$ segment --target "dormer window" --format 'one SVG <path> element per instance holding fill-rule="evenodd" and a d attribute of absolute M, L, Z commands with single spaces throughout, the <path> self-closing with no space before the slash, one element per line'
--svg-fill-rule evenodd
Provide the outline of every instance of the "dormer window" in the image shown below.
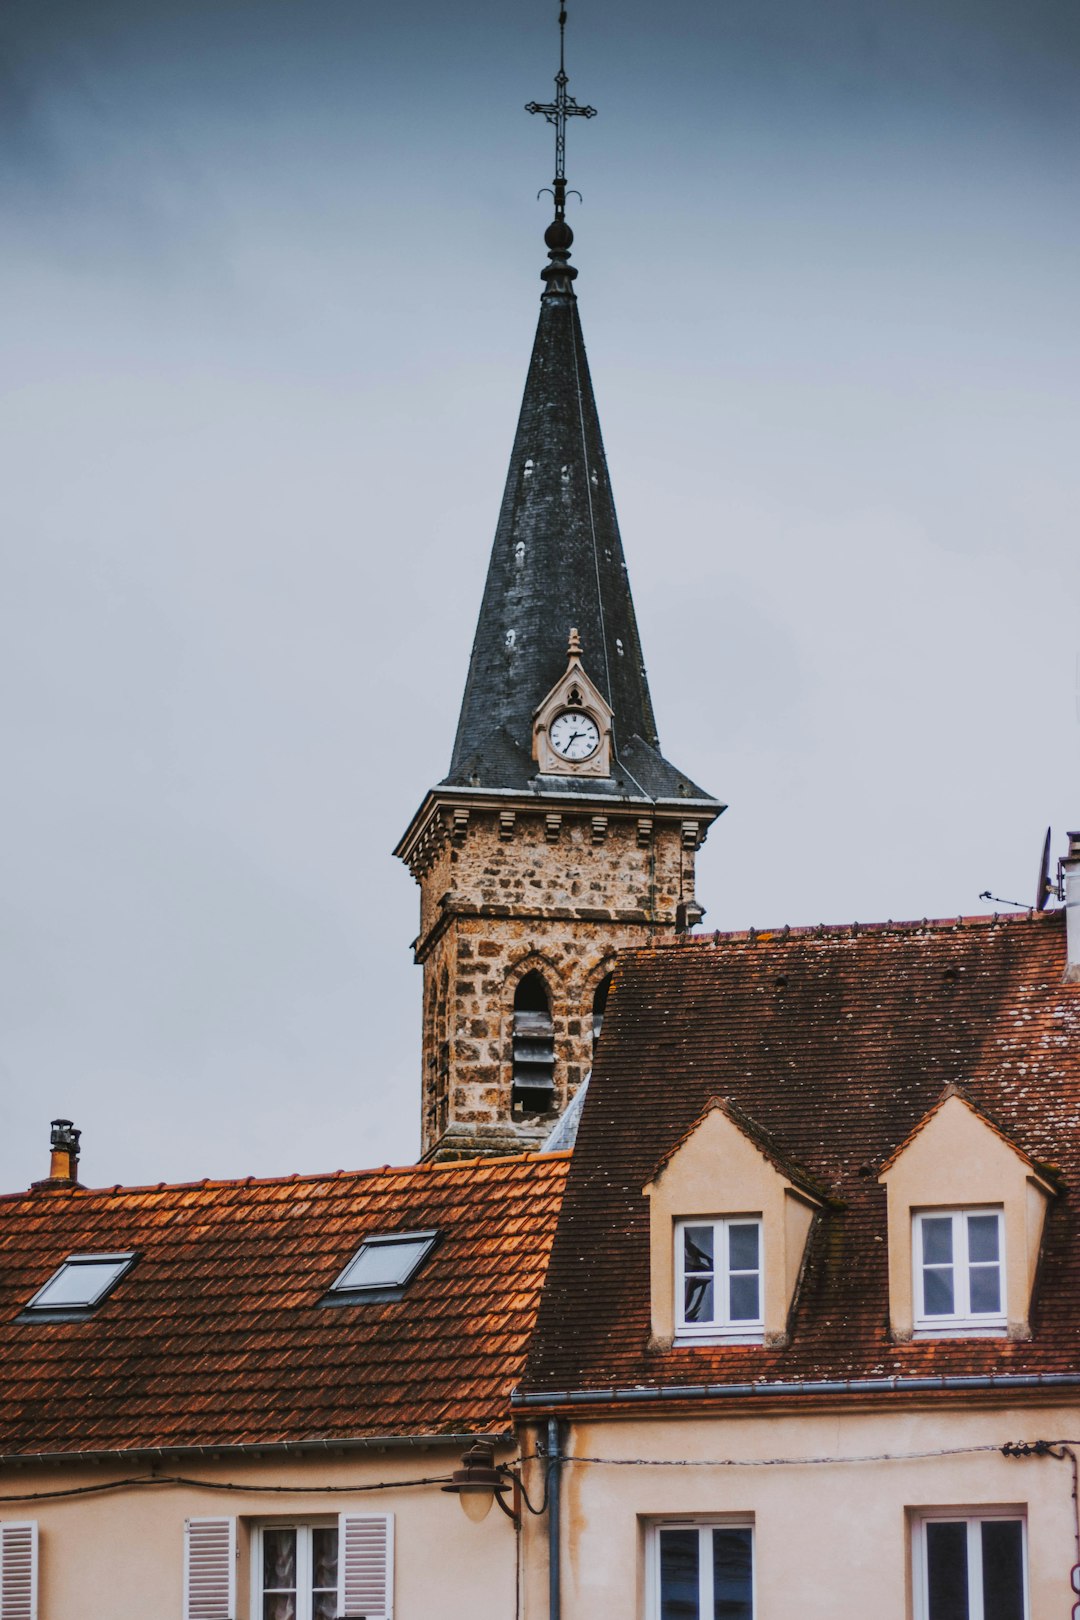
<path fill-rule="evenodd" d="M 697 1219 L 676 1222 L 676 1342 L 705 1339 L 748 1343 L 761 1342 L 764 1333 L 761 1217 L 737 1217 L 704 1221 Z"/>
<path fill-rule="evenodd" d="M 923 1211 L 914 1215 L 913 1246 L 915 1257 L 915 1331 L 921 1335 L 1004 1331 L 1006 1324 L 1003 1211 L 998 1208 Z"/>
<path fill-rule="evenodd" d="M 883 1164 L 879 1177 L 887 1192 L 890 1329 L 895 1342 L 938 1337 L 998 1334 L 1019 1342 L 1032 1336 L 1032 1305 L 1047 1209 L 1058 1190 L 1055 1178 L 1034 1161 L 955 1084 L 950 1084 Z"/>
<path fill-rule="evenodd" d="M 764 1344 L 777 1348 L 787 1343 L 810 1234 L 825 1198 L 803 1169 L 784 1155 L 775 1141 L 729 1099 L 714 1098 L 666 1152 L 643 1191 L 650 1203 L 650 1246 L 651 1344 L 654 1349 L 711 1344 Z"/>
<path fill-rule="evenodd" d="M 88 1316 L 98 1307 L 131 1265 L 135 1257 L 132 1252 L 107 1254 L 76 1254 L 69 1257 L 25 1306 L 22 1319 L 75 1320 Z"/>

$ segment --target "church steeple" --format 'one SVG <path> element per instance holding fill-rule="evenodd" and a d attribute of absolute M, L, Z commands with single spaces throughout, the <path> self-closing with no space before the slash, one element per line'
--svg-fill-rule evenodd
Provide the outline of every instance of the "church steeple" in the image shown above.
<path fill-rule="evenodd" d="M 577 627 L 584 647 L 586 668 L 613 711 L 614 759 L 623 785 L 657 796 L 705 795 L 659 755 L 659 744 L 573 282 L 579 271 L 569 263 L 574 236 L 566 218 L 565 138 L 567 117 L 596 115 L 568 96 L 564 48 L 566 8 L 560 10 L 560 61 L 554 102 L 528 104 L 527 111 L 544 115 L 556 130 L 555 217 L 545 234 L 549 263 L 540 273 L 546 283 L 478 622 L 447 784 L 523 789 L 535 776 L 531 725 L 538 706 L 563 670 L 568 630 Z"/>
<path fill-rule="evenodd" d="M 690 925 L 702 915 L 694 890 L 694 854 L 723 806 L 661 755 L 575 295 L 565 169 L 566 120 L 595 114 L 568 97 L 560 11 L 560 63 L 553 103 L 528 105 L 556 127 L 555 218 L 547 230 L 540 314 L 479 616 L 449 774 L 425 799 L 396 850 L 421 885 L 421 932 L 413 947 L 424 976 L 423 1150 L 446 1156 L 527 1149 L 541 1142 L 589 1069 L 617 951 Z"/>

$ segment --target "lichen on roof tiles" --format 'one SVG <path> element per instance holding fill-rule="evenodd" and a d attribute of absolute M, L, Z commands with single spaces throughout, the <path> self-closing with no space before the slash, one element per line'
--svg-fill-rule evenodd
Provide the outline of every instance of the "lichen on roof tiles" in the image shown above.
<path fill-rule="evenodd" d="M 1065 919 L 1059 912 L 1010 917 L 720 935 L 655 946 L 620 958 L 619 993 L 607 1018 L 582 1120 L 523 1387 L 534 1392 L 640 1385 L 838 1378 L 891 1374 L 1079 1371 L 1080 1367 L 1080 1232 L 1073 1203 L 1080 1180 L 1080 987 L 1064 985 Z M 885 1194 L 875 1172 L 933 1106 L 948 1083 L 955 1083 L 1034 1164 L 1056 1166 L 1064 1189 L 1048 1214 L 1030 1342 L 959 1339 L 896 1344 L 888 1336 Z M 760 1125 L 772 1142 L 842 1203 L 822 1216 L 812 1236 L 787 1346 L 650 1348 L 648 1201 L 641 1191 L 656 1165 L 716 1094 L 728 1098 Z"/>

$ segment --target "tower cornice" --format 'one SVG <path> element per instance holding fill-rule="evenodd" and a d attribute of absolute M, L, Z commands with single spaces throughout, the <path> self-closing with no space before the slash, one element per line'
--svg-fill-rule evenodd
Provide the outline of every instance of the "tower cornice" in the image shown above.
<path fill-rule="evenodd" d="M 418 877 L 448 837 L 465 835 L 472 813 L 495 812 L 501 815 L 552 815 L 662 822 L 693 824 L 698 830 L 693 848 L 703 844 L 709 827 L 728 806 L 707 796 L 653 799 L 643 794 L 623 793 L 614 786 L 602 791 L 596 783 L 582 781 L 576 792 L 560 779 L 557 786 L 538 785 L 535 791 L 524 792 L 516 789 L 484 789 L 443 784 L 427 793 L 393 852 Z"/>

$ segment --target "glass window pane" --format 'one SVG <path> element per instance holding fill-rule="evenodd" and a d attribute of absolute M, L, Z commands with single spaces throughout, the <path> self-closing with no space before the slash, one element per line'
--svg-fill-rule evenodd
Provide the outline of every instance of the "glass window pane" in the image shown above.
<path fill-rule="evenodd" d="M 756 1274 L 730 1277 L 730 1318 L 732 1322 L 748 1321 L 753 1322 L 760 1320 L 759 1290 L 759 1279 Z"/>
<path fill-rule="evenodd" d="M 997 1260 L 999 1256 L 999 1221 L 996 1213 L 987 1215 L 972 1215 L 967 1218 L 968 1252 L 970 1260 L 974 1262 Z"/>
<path fill-rule="evenodd" d="M 968 1587 L 967 1522 L 929 1522 L 925 1527 L 927 1562 L 928 1620 L 969 1620 Z"/>
<path fill-rule="evenodd" d="M 924 1217 L 921 1222 L 923 1258 L 925 1264 L 951 1263 L 953 1256 L 952 1234 L 953 1224 L 951 1217 Z"/>
<path fill-rule="evenodd" d="M 699 1532 L 695 1528 L 660 1530 L 660 1620 L 702 1620 L 699 1604 Z"/>
<path fill-rule="evenodd" d="M 688 1323 L 705 1323 L 715 1321 L 713 1279 L 709 1278 L 686 1279 L 684 1287 L 685 1300 L 684 1321 Z"/>
<path fill-rule="evenodd" d="M 89 1306 L 95 1303 L 130 1262 L 125 1259 L 117 1261 L 67 1262 L 63 1268 L 32 1301 L 35 1308 L 60 1308 L 66 1306 Z"/>
<path fill-rule="evenodd" d="M 332 1592 L 325 1592 L 314 1595 L 313 1602 L 313 1608 L 312 1612 L 313 1620 L 337 1620 L 338 1613 L 336 1589 Z"/>
<path fill-rule="evenodd" d="M 926 1268 L 923 1273 L 924 1311 L 925 1315 L 955 1315 L 953 1273 L 951 1268 L 933 1268 Z"/>
<path fill-rule="evenodd" d="M 752 1620 L 752 1533 L 749 1527 L 713 1529 L 714 1620 Z"/>
<path fill-rule="evenodd" d="M 969 1274 L 971 1311 L 975 1313 L 1001 1313 L 1000 1267 L 996 1264 L 972 1267 Z"/>
<path fill-rule="evenodd" d="M 689 1226 L 684 1228 L 684 1272 L 712 1271 L 714 1260 L 714 1230 L 712 1226 Z"/>
<path fill-rule="evenodd" d="M 296 1602 L 295 1595 L 278 1594 L 264 1596 L 263 1603 L 262 1620 L 296 1620 Z"/>
<path fill-rule="evenodd" d="M 729 1266 L 732 1271 L 747 1270 L 757 1270 L 759 1265 L 759 1226 L 757 1222 L 751 1223 L 733 1223 L 728 1227 L 729 1245 Z"/>
<path fill-rule="evenodd" d="M 263 1553 L 263 1587 L 267 1590 L 285 1590 L 294 1591 L 296 1586 L 296 1551 L 297 1533 L 295 1528 L 267 1528 L 262 1533 Z"/>
<path fill-rule="evenodd" d="M 336 1528 L 325 1527 L 312 1529 L 312 1583 L 314 1591 L 333 1590 L 336 1594 L 338 1574 L 338 1533 Z"/>
<path fill-rule="evenodd" d="M 1021 1520 L 986 1520 L 981 1524 L 984 1606 L 984 1620 L 1024 1620 L 1022 1525 Z"/>
<path fill-rule="evenodd" d="M 355 1258 L 335 1286 L 339 1289 L 400 1286 L 406 1281 L 419 1260 L 431 1246 L 433 1239 L 428 1237 L 398 1242 L 374 1242 L 363 1245 Z"/>

